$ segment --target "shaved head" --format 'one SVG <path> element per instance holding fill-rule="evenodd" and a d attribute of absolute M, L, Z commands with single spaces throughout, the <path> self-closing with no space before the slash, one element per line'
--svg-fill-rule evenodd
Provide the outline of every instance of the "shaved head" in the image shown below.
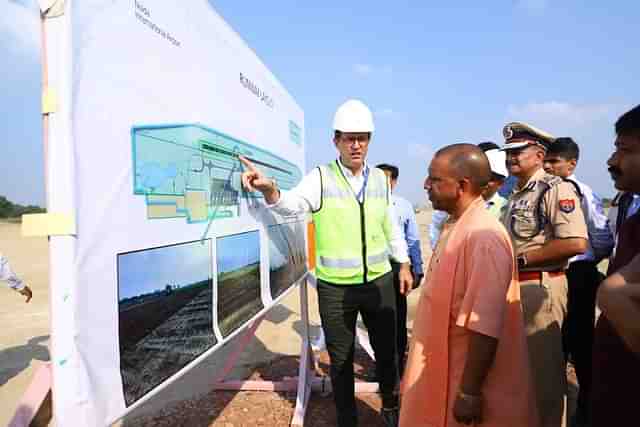
<path fill-rule="evenodd" d="M 488 159 L 480 147 L 472 144 L 453 144 L 439 150 L 434 157 L 444 161 L 448 164 L 449 171 L 455 178 L 460 180 L 465 179 L 469 180 L 471 193 L 475 195 L 480 195 L 491 179 L 491 171 Z"/>
<path fill-rule="evenodd" d="M 489 161 L 482 149 L 472 144 L 453 144 L 438 151 L 433 158 L 429 166 L 428 175 L 425 180 L 424 187 L 434 208 L 448 212 L 453 217 L 457 217 L 475 200 L 483 194 L 491 178 L 491 173 Z"/>

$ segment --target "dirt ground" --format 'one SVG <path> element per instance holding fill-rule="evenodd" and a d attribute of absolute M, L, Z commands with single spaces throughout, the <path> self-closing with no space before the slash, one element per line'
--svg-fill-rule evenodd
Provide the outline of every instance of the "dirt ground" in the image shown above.
<path fill-rule="evenodd" d="M 34 291 L 33 301 L 26 305 L 21 296 L 0 283 L 0 394 L 0 426 L 7 425 L 39 365 L 49 360 L 49 295 L 48 280 L 49 264 L 48 243 L 46 238 L 25 238 L 20 235 L 20 224 L 0 222 L 0 251 L 8 257 L 14 270 Z M 288 425 L 296 402 L 293 394 L 240 392 L 211 392 L 211 383 L 233 346 L 232 342 L 201 363 L 155 396 L 149 403 L 134 411 L 124 424 L 129 426 L 141 425 L 187 425 L 192 426 L 223 425 Z M 295 288 L 265 317 L 256 333 L 256 337 L 244 351 L 228 378 L 237 380 L 249 378 L 272 378 L 276 380 L 297 375 L 297 356 L 300 351 L 300 316 L 299 293 Z M 308 425 L 332 425 L 335 415 L 332 398 L 315 394 L 311 398 L 306 419 Z M 359 405 L 362 420 L 368 420 L 365 425 L 377 425 L 379 402 L 377 395 L 360 395 Z M 312 336 L 317 336 L 319 328 L 316 292 L 309 290 L 309 304 Z M 411 320 L 415 308 L 416 294 L 409 301 L 409 316 Z M 426 238 L 423 243 L 426 258 L 430 253 Z M 420 222 L 427 224 L 431 216 L 426 216 Z M 426 233 L 426 224 L 421 229 Z"/>
<path fill-rule="evenodd" d="M 4 326 L 0 331 L 0 425 L 6 425 L 28 385 L 38 364 L 49 359 L 48 347 L 48 247 L 46 239 L 20 237 L 18 224 L 0 223 L 0 250 L 9 257 L 14 268 L 32 287 L 35 295 L 31 304 L 24 304 L 19 295 L 0 285 L 0 323 Z M 165 389 L 150 402 L 117 424 L 125 427 L 176 426 L 198 427 L 203 426 L 289 426 L 295 404 L 295 393 L 211 391 L 211 379 L 221 367 L 220 360 L 205 360 L 186 375 Z M 230 379 L 276 380 L 297 376 L 300 322 L 297 290 L 288 294 L 280 306 L 276 306 L 258 329 L 256 337 L 239 360 L 238 367 L 229 374 Z M 304 426 L 319 427 L 335 425 L 335 411 L 331 395 L 325 396 L 315 392 L 310 399 Z M 360 425 L 374 427 L 383 425 L 378 414 L 381 402 L 377 394 L 357 394 Z M 362 350 L 356 352 L 356 380 L 370 380 L 373 372 L 373 364 Z M 431 253 L 429 245 L 427 227 L 430 221 L 430 212 L 420 212 L 418 216 L 424 259 L 427 263 Z M 315 293 L 312 289 L 309 294 L 312 335 L 317 334 L 319 322 Z M 414 292 L 409 301 L 409 327 L 415 311 L 418 293 Z M 320 357 L 322 371 L 328 372 L 328 357 L 324 352 Z M 575 378 L 570 368 L 569 377 L 573 384 L 569 394 L 575 395 Z M 229 350 L 223 348 L 215 359 L 222 359 Z"/>
<path fill-rule="evenodd" d="M 242 426 L 289 426 L 297 398 L 295 392 L 243 392 L 211 391 L 201 396 L 190 400 L 177 402 L 155 413 L 140 417 L 124 420 L 122 427 L 136 427 L 205 426 L 217 426 L 221 427 Z M 314 427 L 327 427 L 336 425 L 334 404 L 331 395 L 323 396 L 315 392 L 310 400 L 305 419 L 305 426 Z M 297 375 L 298 363 L 299 359 L 294 356 L 284 356 L 276 360 L 257 366 L 249 379 L 254 380 L 279 380 Z M 357 395 L 357 401 L 360 423 L 364 426 L 384 426 L 379 415 L 381 401 L 376 393 L 365 393 Z M 369 381 L 368 375 L 373 371 L 373 364 L 363 350 L 356 351 L 355 372 L 357 381 Z M 326 352 L 320 355 L 320 367 L 323 372 L 328 372 L 328 357 Z"/>

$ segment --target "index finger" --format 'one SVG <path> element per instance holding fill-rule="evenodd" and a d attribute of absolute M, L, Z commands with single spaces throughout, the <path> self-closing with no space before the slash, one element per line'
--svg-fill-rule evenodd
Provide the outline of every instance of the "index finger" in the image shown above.
<path fill-rule="evenodd" d="M 242 155 L 238 155 L 238 158 L 243 165 L 248 169 L 253 172 L 254 172 L 257 170 L 253 163 L 251 162 L 243 156 Z"/>

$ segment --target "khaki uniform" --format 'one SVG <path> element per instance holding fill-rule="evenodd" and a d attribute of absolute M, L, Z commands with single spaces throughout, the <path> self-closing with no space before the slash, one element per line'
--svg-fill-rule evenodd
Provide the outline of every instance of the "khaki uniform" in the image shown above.
<path fill-rule="evenodd" d="M 566 370 L 562 344 L 562 326 L 567 310 L 567 280 L 563 270 L 567 267 L 567 261 L 540 267 L 526 268 L 521 271 L 520 286 L 530 360 L 542 426 L 547 427 L 557 427 L 561 425 L 564 412 L 564 397 L 566 390 Z M 517 255 L 540 247 L 549 240 L 561 238 L 587 238 L 587 229 L 579 197 L 573 185 L 540 169 L 531 178 L 523 188 L 514 190 L 502 215 L 502 221 L 510 235 Z M 537 278 L 527 279 L 524 275 L 535 276 L 534 271 L 540 272 Z M 542 202 L 538 209 L 538 201 L 542 196 Z"/>

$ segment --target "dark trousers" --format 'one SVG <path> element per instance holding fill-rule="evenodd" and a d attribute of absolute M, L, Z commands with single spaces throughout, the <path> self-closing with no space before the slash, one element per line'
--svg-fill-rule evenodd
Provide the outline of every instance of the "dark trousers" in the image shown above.
<path fill-rule="evenodd" d="M 395 293 L 392 281 L 392 274 L 388 273 L 373 281 L 360 285 L 335 285 L 321 280 L 317 281 L 320 315 L 330 360 L 330 374 L 339 427 L 357 426 L 353 364 L 357 315 L 360 313 L 369 333 L 370 342 L 376 358 L 376 375 L 378 379 L 384 407 L 397 407 L 397 397 L 394 392 L 398 379 L 396 356 L 396 309 Z"/>
<path fill-rule="evenodd" d="M 400 293 L 399 271 L 401 264 L 395 263 L 392 262 L 393 276 L 393 282 L 395 291 L 396 303 L 396 311 L 397 317 L 396 321 L 397 337 L 397 356 L 399 377 L 402 378 L 404 372 L 406 351 L 408 339 L 407 338 L 407 297 Z"/>
<path fill-rule="evenodd" d="M 585 422 L 588 409 L 589 395 L 591 387 L 592 353 L 594 334 L 595 310 L 597 289 L 603 277 L 594 262 L 588 261 L 578 261 L 570 264 L 566 272 L 568 283 L 568 292 L 567 315 L 563 329 L 563 338 L 566 357 L 573 361 L 579 386 L 578 400 L 576 414 L 576 420 L 581 423 Z"/>

